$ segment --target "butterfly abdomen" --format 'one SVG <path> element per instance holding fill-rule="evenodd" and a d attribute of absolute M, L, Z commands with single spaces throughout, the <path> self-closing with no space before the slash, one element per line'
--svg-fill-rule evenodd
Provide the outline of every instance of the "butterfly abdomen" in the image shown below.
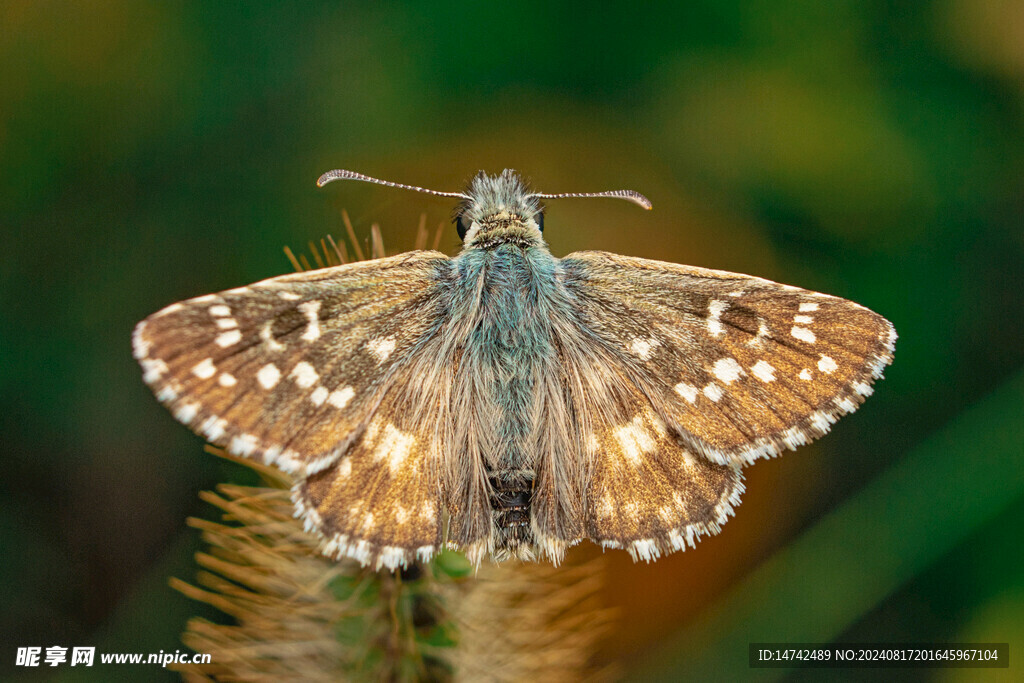
<path fill-rule="evenodd" d="M 498 548 L 512 548 L 521 544 L 532 544 L 531 521 L 532 477 L 524 476 L 508 478 L 506 473 L 502 473 L 497 476 L 492 476 L 488 479 L 492 489 L 491 502 L 493 520 L 498 533 Z"/>

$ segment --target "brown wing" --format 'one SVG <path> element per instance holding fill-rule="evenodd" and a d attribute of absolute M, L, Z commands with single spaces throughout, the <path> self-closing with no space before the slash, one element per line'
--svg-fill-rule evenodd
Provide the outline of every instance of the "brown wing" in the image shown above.
<path fill-rule="evenodd" d="M 892 359 L 896 335 L 892 325 L 878 314 L 847 300 L 747 276 L 596 252 L 579 252 L 561 260 L 563 283 L 574 301 L 583 328 L 643 394 L 658 416 L 692 450 L 720 464 L 745 463 L 792 449 L 824 434 L 840 416 L 854 411 L 872 391 L 872 385 Z"/>
<path fill-rule="evenodd" d="M 300 476 L 321 470 L 335 462 L 364 428 L 395 374 L 419 344 L 435 332 L 443 317 L 440 295 L 449 258 L 437 252 L 415 252 L 398 256 L 289 275 L 171 305 L 138 324 L 133 337 L 134 354 L 144 369 L 144 379 L 177 419 L 202 436 L 240 456 L 260 459 Z"/>
<path fill-rule="evenodd" d="M 351 557 L 366 565 L 392 569 L 417 561 L 428 561 L 441 547 L 443 526 L 441 477 L 442 461 L 433 424 L 417 418 L 409 400 L 414 392 L 410 390 L 411 372 L 407 370 L 399 374 L 363 432 L 342 457 L 327 468 L 299 481 L 293 488 L 293 501 L 308 530 L 316 530 L 324 539 L 322 553 L 333 558 Z"/>
<path fill-rule="evenodd" d="M 606 547 L 624 548 L 636 559 L 650 560 L 692 546 L 700 536 L 717 533 L 738 504 L 743 490 L 741 470 L 737 464 L 720 465 L 694 454 L 665 424 L 622 366 L 595 346 L 573 348 L 564 344 L 562 357 L 566 393 L 574 426 L 580 437 L 579 457 L 584 471 L 580 511 L 581 534 Z M 552 475 L 539 480 L 536 495 L 540 511 L 553 505 L 553 499 L 572 491 L 575 481 Z M 562 538 L 570 545 L 573 541 L 550 524 L 539 525 L 544 518 L 535 519 L 536 533 L 540 539 Z M 549 465 L 541 470 L 554 472 Z"/>
<path fill-rule="evenodd" d="M 637 560 L 651 561 L 662 555 L 692 547 L 701 536 L 717 533 L 739 503 L 743 491 L 742 476 L 738 465 L 719 465 L 696 455 L 679 443 L 652 409 L 638 401 L 633 406 L 634 416 L 615 423 L 601 422 L 586 436 L 591 476 L 587 491 L 586 536 L 605 547 L 624 548 Z"/>

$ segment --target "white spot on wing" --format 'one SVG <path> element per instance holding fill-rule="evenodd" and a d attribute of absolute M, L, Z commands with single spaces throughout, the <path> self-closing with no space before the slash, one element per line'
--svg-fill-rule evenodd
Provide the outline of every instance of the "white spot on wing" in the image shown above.
<path fill-rule="evenodd" d="M 278 368 L 272 363 L 268 363 L 257 372 L 257 380 L 264 389 L 270 390 L 277 384 L 280 378 L 281 374 Z"/>
<path fill-rule="evenodd" d="M 380 553 L 377 559 L 377 570 L 382 566 L 394 570 L 400 566 L 404 567 L 407 565 L 406 552 L 403 548 L 394 546 L 385 546 L 381 548 Z"/>
<path fill-rule="evenodd" d="M 165 403 L 173 401 L 177 399 L 179 395 L 178 387 L 172 383 L 162 387 L 156 394 L 156 397 L 160 402 Z"/>
<path fill-rule="evenodd" d="M 635 338 L 630 345 L 630 352 L 644 360 L 648 360 L 651 355 L 651 351 L 659 345 L 659 341 L 653 337 L 644 339 L 640 338 Z"/>
<path fill-rule="evenodd" d="M 657 559 L 660 555 L 657 545 L 653 539 L 642 539 L 632 542 L 628 548 L 628 552 L 632 555 L 635 560 L 642 560 L 649 562 Z"/>
<path fill-rule="evenodd" d="M 781 434 L 781 440 L 790 450 L 794 450 L 798 447 L 809 442 L 806 433 L 798 427 L 795 426 L 788 429 Z"/>
<path fill-rule="evenodd" d="M 301 298 L 300 296 L 291 292 L 283 291 L 278 293 L 279 298 L 290 301 L 297 300 Z"/>
<path fill-rule="evenodd" d="M 673 388 L 676 392 L 691 404 L 695 402 L 699 392 L 698 388 L 687 383 L 681 382 Z"/>
<path fill-rule="evenodd" d="M 416 441 L 414 434 L 401 431 L 392 424 L 387 424 L 384 429 L 383 434 L 374 451 L 374 459 L 380 461 L 386 460 L 390 471 L 393 476 L 398 471 L 409 454 Z"/>
<path fill-rule="evenodd" d="M 870 385 L 865 382 L 856 382 L 852 387 L 857 394 L 865 397 L 869 396 L 873 393 L 873 389 Z"/>
<path fill-rule="evenodd" d="M 396 339 L 392 336 L 387 338 L 375 339 L 367 342 L 367 348 L 377 359 L 378 364 L 385 362 L 394 350 L 396 346 Z"/>
<path fill-rule="evenodd" d="M 637 416 L 629 423 L 614 430 L 613 435 L 619 443 L 623 453 L 633 464 L 639 462 L 641 455 L 654 450 L 656 442 L 644 425 L 641 417 Z"/>
<path fill-rule="evenodd" d="M 756 377 L 763 382 L 768 383 L 775 381 L 775 368 L 763 360 L 759 360 L 751 369 L 751 373 Z"/>
<path fill-rule="evenodd" d="M 290 474 L 298 471 L 304 467 L 303 461 L 300 455 L 295 451 L 291 449 L 286 449 L 277 456 L 276 463 L 279 468 Z"/>
<path fill-rule="evenodd" d="M 174 412 L 175 417 L 184 424 L 189 424 L 194 420 L 199 410 L 199 404 L 193 403 L 182 403 Z"/>
<path fill-rule="evenodd" d="M 734 358 L 728 357 L 717 361 L 712 368 L 712 372 L 719 380 L 728 385 L 741 377 L 744 373 L 743 369 Z"/>
<path fill-rule="evenodd" d="M 756 336 L 752 338 L 747 342 L 747 346 L 756 348 L 761 346 L 764 342 L 764 338 L 768 337 L 770 330 L 766 323 L 763 319 L 759 318 L 759 327 Z"/>
<path fill-rule="evenodd" d="M 714 383 L 708 383 L 703 389 L 704 395 L 713 402 L 717 402 L 723 397 L 724 393 L 721 387 Z"/>
<path fill-rule="evenodd" d="M 147 323 L 144 321 L 137 324 L 133 332 L 133 354 L 136 359 L 141 359 L 147 357 L 150 349 L 150 342 L 144 336 L 144 331 Z"/>
<path fill-rule="evenodd" d="M 271 351 L 279 351 L 284 350 L 285 346 L 281 343 L 274 339 L 272 329 L 272 322 L 269 321 L 264 324 L 260 330 L 259 336 Z"/>
<path fill-rule="evenodd" d="M 817 365 L 819 371 L 826 374 L 830 374 L 838 369 L 838 364 L 830 357 L 826 355 L 821 355 Z"/>
<path fill-rule="evenodd" d="M 345 457 L 338 463 L 337 476 L 347 477 L 351 475 L 352 469 L 352 463 L 350 457 Z"/>
<path fill-rule="evenodd" d="M 218 441 L 225 433 L 227 429 L 227 421 L 215 416 L 210 416 L 199 429 L 210 441 Z"/>
<path fill-rule="evenodd" d="M 857 409 L 857 405 L 850 397 L 845 397 L 843 398 L 834 400 L 834 404 L 842 411 L 845 413 L 852 413 Z"/>
<path fill-rule="evenodd" d="M 361 565 L 365 566 L 369 564 L 371 547 L 369 543 L 364 540 L 359 540 L 356 544 L 348 546 L 347 552 L 349 556 L 358 561 Z M 372 524 L 372 516 L 368 521 Z"/>
<path fill-rule="evenodd" d="M 156 359 L 143 358 L 139 361 L 143 368 L 144 372 L 143 378 L 146 383 L 151 384 L 159 380 L 162 375 L 166 373 L 169 369 L 164 360 Z"/>
<path fill-rule="evenodd" d="M 430 522 L 436 521 L 436 509 L 434 503 L 429 501 L 424 503 L 420 512 L 420 516 Z"/>
<path fill-rule="evenodd" d="M 801 370 L 798 376 L 801 380 L 808 381 L 812 380 L 813 376 L 810 369 L 805 368 Z"/>
<path fill-rule="evenodd" d="M 271 445 L 264 450 L 263 457 L 264 463 L 269 465 L 274 463 L 281 455 L 281 447 L 276 445 Z"/>
<path fill-rule="evenodd" d="M 217 328 L 224 330 L 233 329 L 238 327 L 237 321 L 233 318 L 217 318 L 215 321 Z"/>
<path fill-rule="evenodd" d="M 791 330 L 791 335 L 797 339 L 812 344 L 816 342 L 816 335 L 810 330 L 803 327 L 794 326 Z"/>
<path fill-rule="evenodd" d="M 237 383 L 237 379 L 232 375 L 226 372 L 221 374 L 218 378 L 218 382 L 221 386 L 225 387 L 229 387 L 233 386 Z"/>
<path fill-rule="evenodd" d="M 323 404 L 327 399 L 330 392 L 328 389 L 322 386 L 318 386 L 310 395 L 310 400 L 314 405 L 319 406 Z"/>
<path fill-rule="evenodd" d="M 251 434 L 243 434 L 233 437 L 229 445 L 228 450 L 234 454 L 244 457 L 249 457 L 255 452 L 258 442 L 257 438 Z"/>
<path fill-rule="evenodd" d="M 221 348 L 226 348 L 239 342 L 242 338 L 242 332 L 236 329 L 234 329 L 222 333 L 216 337 L 215 341 Z"/>
<path fill-rule="evenodd" d="M 200 379 L 210 379 L 216 372 L 216 368 L 211 358 L 206 358 L 192 368 L 192 373 Z"/>
<path fill-rule="evenodd" d="M 801 315 L 799 314 L 794 316 L 794 323 L 801 324 L 809 324 L 813 323 L 813 316 L 807 315 Z"/>
<path fill-rule="evenodd" d="M 814 312 L 819 310 L 819 304 L 815 303 L 801 303 L 799 306 L 799 312 Z"/>
<path fill-rule="evenodd" d="M 809 416 L 809 424 L 819 431 L 824 433 L 829 431 L 831 425 L 835 420 L 829 416 L 829 414 L 823 411 L 816 411 Z"/>
<path fill-rule="evenodd" d="M 319 379 L 319 376 L 311 364 L 305 361 L 300 361 L 293 369 L 289 376 L 294 379 L 297 385 L 302 388 L 309 388 L 316 384 Z"/>
<path fill-rule="evenodd" d="M 332 406 L 341 409 L 345 407 L 353 397 L 355 392 L 351 387 L 346 387 L 334 391 L 329 395 L 328 400 Z"/>
<path fill-rule="evenodd" d="M 320 337 L 319 318 L 318 314 L 321 304 L 320 300 L 313 300 L 298 305 L 298 309 L 307 317 L 307 326 L 301 337 L 305 341 L 312 341 Z"/>
<path fill-rule="evenodd" d="M 707 321 L 707 328 L 710 335 L 714 337 L 718 337 L 724 334 L 724 328 L 720 321 L 721 314 L 729 307 L 729 303 L 721 300 L 710 300 L 708 307 L 708 311 L 709 315 Z"/>
<path fill-rule="evenodd" d="M 230 308 L 226 305 L 221 304 L 219 305 L 210 306 L 209 311 L 210 315 L 215 317 L 230 316 L 231 312 Z"/>
<path fill-rule="evenodd" d="M 697 461 L 693 454 L 689 451 L 684 449 L 681 452 L 684 466 L 691 469 L 697 466 Z M 683 505 L 680 498 L 676 503 L 678 508 L 682 509 Z M 678 496 L 678 493 L 674 495 Z"/>

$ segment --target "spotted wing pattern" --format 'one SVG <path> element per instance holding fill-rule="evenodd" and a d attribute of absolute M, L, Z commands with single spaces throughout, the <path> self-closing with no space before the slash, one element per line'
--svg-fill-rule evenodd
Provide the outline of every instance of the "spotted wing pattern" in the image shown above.
<path fill-rule="evenodd" d="M 413 252 L 392 257 L 288 275 L 174 304 L 145 319 L 134 329 L 133 350 L 144 371 L 144 380 L 180 422 L 234 454 L 275 465 L 297 477 L 296 504 L 311 525 L 324 533 L 331 553 L 391 567 L 420 555 L 428 555 L 439 544 L 441 490 L 430 450 L 418 448 L 411 426 L 389 412 L 410 381 L 408 359 L 435 336 L 444 318 L 444 291 L 450 258 L 436 252 Z M 359 503 L 383 498 L 396 505 L 390 526 L 379 514 L 374 521 Z M 399 487 L 404 502 L 397 506 Z"/>
<path fill-rule="evenodd" d="M 433 432 L 427 425 L 413 418 L 405 401 L 410 378 L 406 369 L 391 386 L 360 438 L 331 466 L 295 483 L 292 495 L 299 516 L 303 518 L 307 529 L 320 533 L 326 541 L 322 552 L 332 558 L 351 557 L 363 563 L 392 568 L 405 565 L 415 560 L 428 561 L 442 544 L 442 462 L 433 443 Z"/>
<path fill-rule="evenodd" d="M 690 451 L 719 464 L 748 464 L 761 457 L 773 456 L 822 436 L 838 418 L 857 409 L 892 359 L 896 334 L 890 322 L 861 305 L 839 298 L 744 275 L 597 252 L 579 252 L 562 259 L 563 281 L 573 297 L 582 324 L 646 398 L 656 414 Z"/>
<path fill-rule="evenodd" d="M 580 342 L 574 345 L 568 338 L 573 334 L 571 326 L 559 334 L 563 390 L 569 409 L 570 431 L 578 435 L 577 468 L 567 467 L 545 453 L 539 453 L 539 476 L 535 493 L 534 535 L 542 552 L 557 562 L 565 548 L 584 536 L 605 547 L 626 549 L 635 559 L 651 560 L 694 544 L 702 536 L 717 533 L 737 506 L 744 488 L 739 464 L 718 464 L 694 453 L 665 423 L 622 365 L 602 347 L 586 340 L 587 331 L 576 327 Z M 576 507 L 556 504 L 563 499 L 580 502 Z"/>
<path fill-rule="evenodd" d="M 633 415 L 614 424 L 598 424 L 587 436 L 587 454 L 591 464 L 585 523 L 586 536 L 605 547 L 625 548 L 635 560 L 651 561 L 662 555 L 692 547 L 701 536 L 715 534 L 733 513 L 744 491 L 739 465 L 720 465 L 696 455 L 680 443 L 649 405 L 644 406 L 638 401 L 632 405 Z"/>

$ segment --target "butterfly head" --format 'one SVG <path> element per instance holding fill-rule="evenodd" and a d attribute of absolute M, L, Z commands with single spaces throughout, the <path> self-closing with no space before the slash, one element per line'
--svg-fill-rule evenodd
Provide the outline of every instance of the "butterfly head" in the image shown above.
<path fill-rule="evenodd" d="M 465 193 L 465 197 L 456 208 L 453 221 L 465 246 L 469 247 L 496 241 L 531 241 L 540 242 L 543 229 L 543 207 L 536 194 L 531 192 L 520 176 L 510 169 L 506 169 L 500 175 L 490 176 L 482 171 L 472 180 Z"/>

